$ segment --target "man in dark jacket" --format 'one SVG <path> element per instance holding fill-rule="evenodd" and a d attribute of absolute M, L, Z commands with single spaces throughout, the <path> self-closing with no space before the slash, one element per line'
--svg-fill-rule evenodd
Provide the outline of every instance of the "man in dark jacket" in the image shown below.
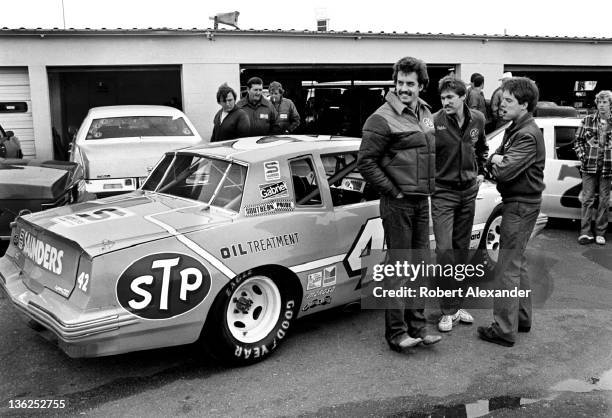
<path fill-rule="evenodd" d="M 417 264 L 424 258 L 429 247 L 429 204 L 428 197 L 434 189 L 434 168 L 435 160 L 432 116 L 428 105 L 418 95 L 427 85 L 429 80 L 425 63 L 413 57 L 404 57 L 393 66 L 393 79 L 395 83 L 395 91 L 390 91 L 385 98 L 386 102 L 367 119 L 363 128 L 363 136 L 358 157 L 358 168 L 365 179 L 381 194 L 380 209 L 387 249 L 387 265 L 407 261 Z M 390 347 L 397 351 L 422 343 L 428 345 L 438 342 L 442 337 L 436 335 L 428 335 L 423 309 L 406 308 L 404 299 L 395 297 L 386 299 L 385 326 L 385 337 Z M 391 290 L 402 289 L 405 279 L 399 276 L 385 277 L 384 288 Z"/>
<path fill-rule="evenodd" d="M 532 324 L 531 289 L 524 252 L 528 241 L 536 222 L 540 209 L 542 192 L 545 187 L 543 180 L 545 161 L 545 146 L 542 133 L 534 121 L 532 114 L 538 100 L 539 92 L 534 82 L 528 78 L 516 77 L 504 81 L 502 85 L 502 100 L 500 106 L 500 114 L 504 120 L 513 122 L 506 131 L 501 145 L 489 159 L 488 165 L 491 173 L 497 181 L 497 188 L 502 197 L 502 214 L 499 256 L 495 271 L 497 290 L 526 290 L 527 297 L 502 297 L 494 299 L 494 322 L 490 327 L 478 327 L 479 338 L 504 346 L 513 346 L 518 332 L 529 332 Z"/>
<path fill-rule="evenodd" d="M 475 211 L 476 194 L 484 178 L 484 170 L 488 149 L 484 132 L 485 120 L 482 113 L 465 105 L 466 87 L 462 81 L 449 75 L 439 81 L 439 91 L 443 108 L 434 115 L 436 156 L 436 189 L 431 199 L 432 217 L 436 244 L 437 264 L 444 265 L 466 264 L 468 260 L 468 253 Z M 462 298 L 441 298 L 440 303 L 442 315 L 438 325 L 439 331 L 450 332 L 455 322 L 473 323 L 473 317 L 461 307 Z M 453 291 L 459 284 L 454 278 L 443 277 L 439 286 Z"/>
<path fill-rule="evenodd" d="M 279 132 L 283 134 L 293 132 L 300 126 L 300 116 L 293 101 L 284 97 L 284 91 L 280 82 L 273 81 L 269 86 L 270 99 L 277 113 L 278 119 Z"/>
<path fill-rule="evenodd" d="M 217 94 L 217 103 L 222 107 L 215 116 L 213 122 L 214 127 L 210 142 L 226 140 L 249 136 L 250 124 L 247 114 L 236 106 L 236 94 L 234 90 L 225 83 L 219 87 Z"/>
<path fill-rule="evenodd" d="M 486 101 L 483 94 L 484 82 L 484 77 L 479 73 L 473 73 L 470 78 L 471 86 L 466 96 L 465 103 L 470 109 L 474 109 L 480 111 L 484 115 L 486 121 L 487 115 Z"/>
<path fill-rule="evenodd" d="M 246 112 L 250 121 L 250 129 L 249 136 L 263 136 L 277 133 L 279 129 L 277 121 L 278 116 L 274 107 L 262 94 L 263 90 L 263 82 L 261 78 L 257 77 L 252 77 L 247 82 L 247 96 L 241 99 L 237 104 L 238 107 Z"/>

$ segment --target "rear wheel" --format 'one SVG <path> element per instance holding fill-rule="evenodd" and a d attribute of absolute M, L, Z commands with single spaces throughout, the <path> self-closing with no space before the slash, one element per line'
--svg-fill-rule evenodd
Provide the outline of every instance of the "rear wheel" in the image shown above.
<path fill-rule="evenodd" d="M 233 278 L 218 296 L 211 308 L 204 337 L 206 345 L 214 356 L 232 365 L 245 365 L 254 363 L 262 360 L 274 351 L 285 337 L 297 314 L 298 303 L 290 279 L 281 280 L 270 275 L 250 272 Z"/>

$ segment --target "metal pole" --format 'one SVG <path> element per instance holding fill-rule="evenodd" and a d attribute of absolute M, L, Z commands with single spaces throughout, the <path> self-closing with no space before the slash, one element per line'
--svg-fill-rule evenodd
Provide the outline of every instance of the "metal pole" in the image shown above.
<path fill-rule="evenodd" d="M 62 8 L 63 27 L 64 31 L 66 28 L 65 11 L 64 8 L 64 0 L 61 0 Z"/>

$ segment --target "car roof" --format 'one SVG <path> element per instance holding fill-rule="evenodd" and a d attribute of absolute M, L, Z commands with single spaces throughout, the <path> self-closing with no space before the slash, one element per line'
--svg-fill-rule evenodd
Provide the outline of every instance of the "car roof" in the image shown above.
<path fill-rule="evenodd" d="M 184 116 L 183 112 L 173 107 L 156 105 L 119 105 L 115 106 L 107 106 L 95 107 L 90 109 L 88 115 L 93 118 L 108 117 L 135 116 L 158 116 L 163 115 Z"/>
<path fill-rule="evenodd" d="M 314 152 L 318 153 L 352 151 L 357 151 L 361 142 L 360 138 L 347 137 L 298 135 L 281 135 L 277 136 L 266 136 L 250 137 L 195 146 L 180 150 L 180 152 L 189 152 L 243 161 L 249 163 L 254 163 L 283 158 L 289 158 Z"/>

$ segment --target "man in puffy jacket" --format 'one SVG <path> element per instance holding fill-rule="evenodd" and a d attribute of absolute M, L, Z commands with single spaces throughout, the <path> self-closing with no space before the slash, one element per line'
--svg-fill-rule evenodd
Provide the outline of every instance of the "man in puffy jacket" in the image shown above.
<path fill-rule="evenodd" d="M 247 82 L 247 96 L 243 98 L 237 103 L 237 107 L 243 110 L 249 116 L 250 124 L 249 136 L 262 136 L 278 133 L 277 113 L 270 101 L 263 97 L 263 82 L 261 78 L 257 77 L 252 77 Z"/>
<path fill-rule="evenodd" d="M 393 66 L 393 78 L 396 91 L 390 91 L 385 98 L 386 102 L 365 121 L 358 159 L 358 168 L 365 179 L 381 194 L 380 209 L 387 249 L 386 265 L 407 262 L 417 264 L 426 257 L 429 247 L 429 196 L 434 189 L 434 169 L 435 159 L 433 121 L 429 106 L 418 95 L 427 85 L 429 80 L 425 63 L 413 57 L 404 57 Z M 428 334 L 424 311 L 415 307 L 407 307 L 403 298 L 390 298 L 385 299 L 385 337 L 391 349 L 398 351 L 419 344 L 430 345 L 440 341 L 441 336 Z M 397 274 L 385 278 L 384 287 L 390 290 L 400 290 L 407 280 Z M 417 277 L 416 283 L 423 278 Z"/>
<path fill-rule="evenodd" d="M 612 118 L 611 114 L 612 92 L 608 90 L 602 90 L 596 95 L 597 113 L 585 117 L 576 133 L 574 148 L 581 163 L 582 185 L 582 194 L 581 229 L 578 241 L 582 245 L 591 243 L 595 240 L 597 244 L 602 245 L 606 243 L 605 234 L 607 229 L 612 171 Z M 595 209 L 595 196 L 599 192 L 599 202 Z M 595 220 L 595 228 L 592 232 L 592 220 Z"/>

